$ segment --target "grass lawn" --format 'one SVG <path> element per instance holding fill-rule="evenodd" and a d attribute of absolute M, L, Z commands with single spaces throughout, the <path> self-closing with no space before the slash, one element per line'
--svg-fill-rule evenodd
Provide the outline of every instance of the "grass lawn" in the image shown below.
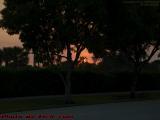
<path fill-rule="evenodd" d="M 74 95 L 73 98 L 74 102 L 75 100 L 75 104 L 71 105 L 65 105 L 64 102 L 63 97 L 57 96 L 59 97 L 39 97 L 16 99 L 1 99 L 0 102 L 0 113 L 14 112 L 30 110 L 39 109 L 52 108 L 63 107 L 85 105 L 99 104 L 115 102 L 121 102 L 132 101 L 149 100 L 155 100 L 160 99 L 160 92 L 148 92 L 143 93 L 138 93 L 136 99 L 131 99 L 127 96 L 130 96 L 126 93 L 122 93 L 108 94 L 104 94 L 78 95 Z"/>

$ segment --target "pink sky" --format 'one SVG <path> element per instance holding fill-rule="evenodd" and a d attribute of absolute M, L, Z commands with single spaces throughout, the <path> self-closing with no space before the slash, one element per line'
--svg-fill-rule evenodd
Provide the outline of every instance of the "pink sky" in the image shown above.
<path fill-rule="evenodd" d="M 12 35 L 12 36 L 5 32 L 4 30 L 0 29 L 0 48 L 7 47 L 18 46 L 22 46 L 22 44 L 18 38 L 20 36 L 16 35 Z"/>

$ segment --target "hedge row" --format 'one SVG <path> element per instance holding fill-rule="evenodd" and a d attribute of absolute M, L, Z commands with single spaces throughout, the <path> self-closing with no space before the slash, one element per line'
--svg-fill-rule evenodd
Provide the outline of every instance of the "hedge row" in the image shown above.
<path fill-rule="evenodd" d="M 1 69 L 0 72 L 0 85 L 1 83 L 0 92 L 0 98 L 5 97 L 30 96 L 47 95 L 51 95 L 64 94 L 64 87 L 63 83 L 60 78 L 59 74 L 60 72 L 48 69 L 33 69 L 13 70 Z M 83 93 L 107 92 L 120 91 L 129 91 L 132 79 L 134 77 L 133 74 L 129 73 L 114 73 L 106 74 L 93 72 L 85 71 L 74 71 L 72 75 L 72 93 L 76 94 Z M 145 73 L 141 75 L 141 76 L 137 86 L 137 90 L 160 90 L 160 74 L 158 73 Z M 65 74 L 65 71 L 61 72 L 61 73 Z"/>

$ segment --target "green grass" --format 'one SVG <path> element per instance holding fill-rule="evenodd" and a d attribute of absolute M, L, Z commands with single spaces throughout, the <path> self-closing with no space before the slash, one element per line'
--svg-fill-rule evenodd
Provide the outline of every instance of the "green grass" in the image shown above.
<path fill-rule="evenodd" d="M 160 99 L 160 92 L 153 92 L 151 93 L 141 93 L 137 94 L 137 98 L 135 99 L 131 99 L 128 97 L 129 95 L 125 93 L 121 94 L 123 93 L 112 94 L 106 95 L 102 94 L 98 95 L 79 95 L 73 96 L 73 101 L 74 99 L 75 104 L 69 105 L 65 105 L 64 102 L 63 97 L 44 97 L 40 98 L 36 97 L 31 99 L 1 99 L 0 102 L 0 113 L 15 112 L 30 110 L 40 109 L 51 108 L 63 107 L 74 106 L 85 105 L 100 104 L 118 102 L 134 101 L 147 100 L 155 100 Z"/>

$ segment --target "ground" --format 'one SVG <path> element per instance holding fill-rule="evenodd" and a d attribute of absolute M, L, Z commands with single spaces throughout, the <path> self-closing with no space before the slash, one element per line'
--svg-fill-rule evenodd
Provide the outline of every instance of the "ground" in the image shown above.
<path fill-rule="evenodd" d="M 15 114 L 24 116 L 29 114 L 34 116 L 37 115 L 56 115 L 54 116 L 63 115 L 72 115 L 73 117 L 73 119 L 47 119 L 50 120 L 160 120 L 160 100 L 149 100 L 151 101 L 124 102 L 116 103 L 100 104 L 96 105 L 80 106 L 76 106 L 63 108 L 45 109 L 41 110 L 37 110 L 22 112 L 10 113 L 10 115 L 15 115 Z M 48 120 L 44 118 L 40 120 Z M 32 119 L 29 119 L 29 120 L 33 120 Z M 34 120 L 36 120 L 37 119 L 33 119 Z"/>

